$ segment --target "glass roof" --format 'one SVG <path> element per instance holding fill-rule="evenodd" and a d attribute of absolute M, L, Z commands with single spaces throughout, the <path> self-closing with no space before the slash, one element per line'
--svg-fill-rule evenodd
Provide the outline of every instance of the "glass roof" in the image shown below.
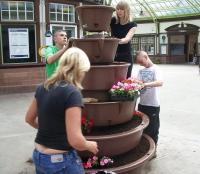
<path fill-rule="evenodd" d="M 153 19 L 153 20 L 169 18 L 183 17 L 190 16 L 200 16 L 200 0 L 123 0 L 129 3 L 131 8 L 131 15 L 137 20 L 145 20 L 154 18 Z M 110 3 L 111 6 L 115 7 L 116 5 L 120 0 L 107 0 L 107 3 Z"/>

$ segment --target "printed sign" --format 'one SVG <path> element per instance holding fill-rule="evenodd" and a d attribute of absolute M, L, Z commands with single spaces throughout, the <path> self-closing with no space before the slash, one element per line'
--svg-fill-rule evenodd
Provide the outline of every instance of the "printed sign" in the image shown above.
<path fill-rule="evenodd" d="M 8 29 L 9 35 L 9 47 L 10 59 L 20 59 L 29 58 L 29 41 L 28 28 L 10 28 Z"/>

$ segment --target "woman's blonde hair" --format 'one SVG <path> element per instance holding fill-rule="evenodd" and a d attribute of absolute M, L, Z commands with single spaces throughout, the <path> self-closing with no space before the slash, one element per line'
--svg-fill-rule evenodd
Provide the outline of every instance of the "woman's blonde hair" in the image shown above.
<path fill-rule="evenodd" d="M 116 19 L 116 23 L 122 22 L 123 23 L 128 23 L 130 20 L 130 8 L 127 2 L 123 1 L 122 1 L 118 2 L 118 4 L 116 5 L 116 9 L 124 10 L 124 17 L 123 21 L 120 21 L 119 17 L 117 16 L 119 15 L 116 15 L 117 21 Z"/>
<path fill-rule="evenodd" d="M 75 86 L 80 89 L 82 89 L 82 87 L 81 82 L 83 77 L 83 73 L 89 71 L 90 67 L 90 62 L 85 52 L 78 48 L 74 47 L 70 48 L 61 56 L 61 57 L 57 68 L 55 72 L 52 76 L 52 77 L 45 81 L 44 86 L 47 91 L 50 87 L 51 86 L 58 85 L 59 82 L 64 81 Z"/>

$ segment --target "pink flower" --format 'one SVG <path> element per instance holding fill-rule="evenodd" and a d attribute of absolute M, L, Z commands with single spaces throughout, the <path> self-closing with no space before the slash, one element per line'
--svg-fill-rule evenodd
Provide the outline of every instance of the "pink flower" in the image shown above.
<path fill-rule="evenodd" d="M 143 87 L 144 86 L 142 81 L 140 81 L 135 78 L 127 78 L 129 79 L 125 79 L 121 81 L 119 81 L 115 84 L 112 87 L 109 92 L 110 92 L 111 96 L 127 97 L 127 99 L 129 98 L 134 99 L 134 97 L 139 95 L 140 93 L 140 91 Z"/>
<path fill-rule="evenodd" d="M 88 119 L 84 116 L 82 116 L 81 121 L 81 127 L 83 132 L 85 133 L 89 133 L 93 127 L 94 125 L 94 120 L 92 119 Z"/>
<path fill-rule="evenodd" d="M 133 116 L 138 117 L 143 117 L 143 114 L 139 111 L 134 111 Z"/>
<path fill-rule="evenodd" d="M 88 163 L 83 163 L 83 167 L 86 169 L 93 167 L 91 165 L 91 163 L 87 162 Z"/>
<path fill-rule="evenodd" d="M 98 157 L 97 156 L 93 156 L 93 160 L 96 160 L 94 161 L 98 160 Z"/>
<path fill-rule="evenodd" d="M 83 162 L 83 166 L 86 170 L 87 169 L 95 167 L 96 168 L 97 166 L 97 168 L 101 166 L 105 166 L 104 167 L 109 165 L 113 163 L 113 160 L 105 156 L 103 156 L 103 157 L 99 159 L 97 156 L 92 156 L 94 157 L 88 158 L 87 162 Z"/>
<path fill-rule="evenodd" d="M 100 161 L 100 165 L 102 166 L 106 165 L 104 163 L 104 161 Z"/>
<path fill-rule="evenodd" d="M 109 162 L 108 159 L 104 159 L 104 163 L 107 164 Z"/>
<path fill-rule="evenodd" d="M 119 86 L 114 85 L 113 84 L 112 89 L 119 89 Z"/>
<path fill-rule="evenodd" d="M 91 162 L 87 162 L 87 168 L 91 168 L 92 166 Z"/>
<path fill-rule="evenodd" d="M 127 85 L 126 87 L 125 85 L 125 91 L 127 91 L 132 90 L 132 86 L 131 85 Z"/>

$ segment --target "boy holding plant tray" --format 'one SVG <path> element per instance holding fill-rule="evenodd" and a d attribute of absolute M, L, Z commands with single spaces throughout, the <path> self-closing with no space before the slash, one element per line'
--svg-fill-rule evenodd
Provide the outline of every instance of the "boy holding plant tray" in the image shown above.
<path fill-rule="evenodd" d="M 144 134 L 145 133 L 151 137 L 154 141 L 157 146 L 160 123 L 159 117 L 160 109 L 160 102 L 158 96 L 158 87 L 162 86 L 163 84 L 162 76 L 160 71 L 157 65 L 153 64 L 153 63 L 150 59 L 147 53 L 143 51 L 139 51 L 137 52 L 136 53 L 136 63 L 137 63 L 145 68 L 139 70 L 138 77 L 138 79 L 144 82 L 144 89 L 140 96 L 140 101 L 138 106 L 138 110 L 142 112 L 148 116 L 150 120 L 148 127 L 144 130 Z M 156 157 L 156 154 L 153 156 Z"/>

